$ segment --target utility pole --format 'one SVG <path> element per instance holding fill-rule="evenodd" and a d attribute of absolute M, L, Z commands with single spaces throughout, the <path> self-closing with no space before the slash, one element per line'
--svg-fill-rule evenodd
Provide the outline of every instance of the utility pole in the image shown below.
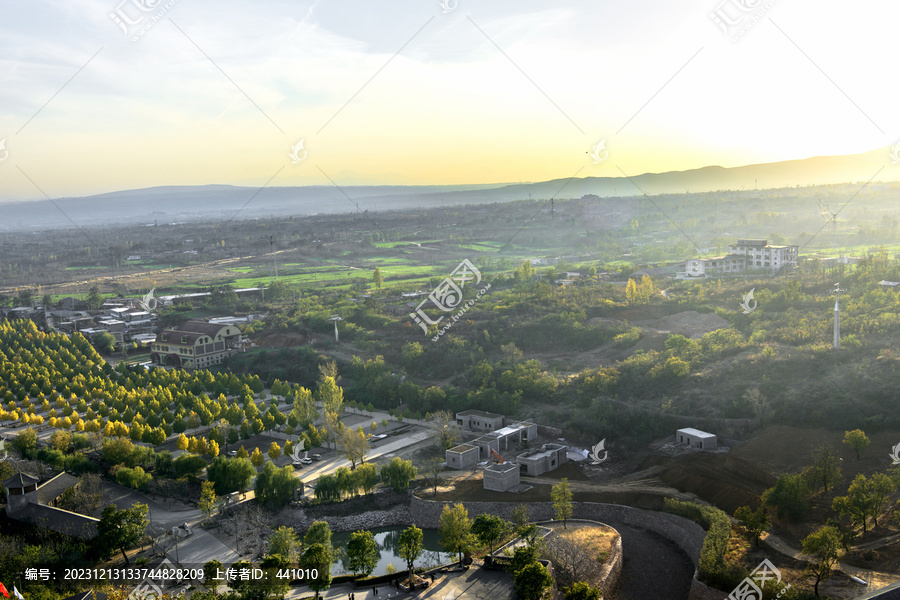
<path fill-rule="evenodd" d="M 834 349 L 840 349 L 840 320 L 839 297 L 840 294 L 845 292 L 840 288 L 840 283 L 836 283 L 834 289 L 833 293 L 835 296 L 834 319 L 834 330 L 833 345 Z"/>

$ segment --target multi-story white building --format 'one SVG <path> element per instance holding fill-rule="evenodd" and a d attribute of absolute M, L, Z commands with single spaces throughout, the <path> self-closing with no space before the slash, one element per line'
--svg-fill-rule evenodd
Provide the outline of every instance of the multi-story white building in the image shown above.
<path fill-rule="evenodd" d="M 797 266 L 799 246 L 777 245 L 769 245 L 767 240 L 755 239 L 740 239 L 734 244 L 729 246 L 729 254 L 723 256 L 687 259 L 685 266 L 685 271 L 677 274 L 678 279 L 700 278 L 709 276 L 748 271 L 763 271 L 774 274 Z"/>

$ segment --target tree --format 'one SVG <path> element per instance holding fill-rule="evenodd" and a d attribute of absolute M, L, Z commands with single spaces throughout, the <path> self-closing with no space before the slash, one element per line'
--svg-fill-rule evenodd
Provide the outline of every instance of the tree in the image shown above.
<path fill-rule="evenodd" d="M 255 583 L 262 600 L 273 597 L 282 600 L 287 592 L 290 588 L 290 583 L 288 578 L 277 576 L 281 573 L 292 564 L 284 557 L 275 553 L 266 555 L 258 564 L 263 572 L 263 578 Z M 245 598 L 249 595 L 245 594 Z"/>
<path fill-rule="evenodd" d="M 177 449 L 184 451 L 188 451 L 189 442 L 187 437 L 184 433 L 180 433 L 176 440 L 176 445 Z"/>
<path fill-rule="evenodd" d="M 842 459 L 838 455 L 837 451 L 832 445 L 822 445 L 815 450 L 813 456 L 814 462 L 809 472 L 814 481 L 820 482 L 827 494 L 829 486 L 839 479 L 842 473 L 841 466 Z"/>
<path fill-rule="evenodd" d="M 236 457 L 239 458 L 249 458 L 249 454 L 247 450 L 242 445 L 237 452 Z"/>
<path fill-rule="evenodd" d="M 629 304 L 635 304 L 639 298 L 638 295 L 637 284 L 633 279 L 629 279 L 626 285 L 626 297 Z"/>
<path fill-rule="evenodd" d="M 279 555 L 285 558 L 288 562 L 292 564 L 296 563 L 300 555 L 301 542 L 295 530 L 291 527 L 281 526 L 276 529 L 269 538 L 268 543 L 268 555 Z"/>
<path fill-rule="evenodd" d="M 318 600 L 320 592 L 330 588 L 332 581 L 331 569 L 333 561 L 333 552 L 327 547 L 319 543 L 315 543 L 307 547 L 300 559 L 300 567 L 304 569 L 316 570 L 318 577 L 307 579 L 306 583 L 315 593 L 315 598 Z"/>
<path fill-rule="evenodd" d="M 378 470 L 375 464 L 369 463 L 359 465 L 353 472 L 353 475 L 357 489 L 362 489 L 365 494 L 371 493 L 374 489 L 378 482 Z"/>
<path fill-rule="evenodd" d="M 573 509 L 572 500 L 573 496 L 567 478 L 562 478 L 558 484 L 552 487 L 551 492 L 551 498 L 554 507 L 555 519 L 564 521 L 564 528 L 567 528 L 567 519 L 571 517 L 573 513 Z"/>
<path fill-rule="evenodd" d="M 270 445 L 268 452 L 268 456 L 271 458 L 272 462 L 282 455 L 282 451 L 277 442 L 273 441 Z"/>
<path fill-rule="evenodd" d="M 263 455 L 260 451 L 258 447 L 256 447 L 250 456 L 250 460 L 254 467 L 259 467 L 266 461 Z"/>
<path fill-rule="evenodd" d="M 427 473 L 431 476 L 433 488 L 433 494 L 437 496 L 437 490 L 440 480 L 440 473 L 442 472 L 445 462 L 439 455 L 428 460 L 426 464 Z"/>
<path fill-rule="evenodd" d="M 98 534 L 97 539 L 97 548 L 104 552 L 107 560 L 111 554 L 111 549 L 120 548 L 126 564 L 130 564 L 125 549 L 137 544 L 149 522 L 147 505 L 139 503 L 128 509 L 118 510 L 115 505 L 108 505 L 104 510 L 97 526 Z"/>
<path fill-rule="evenodd" d="M 474 539 L 472 532 L 472 521 L 469 517 L 468 512 L 463 504 L 457 503 L 452 507 L 445 505 L 440 516 L 439 531 L 441 538 L 441 544 L 446 551 L 458 553 L 461 566 L 463 559 L 463 553 L 471 550 Z"/>
<path fill-rule="evenodd" d="M 204 563 L 203 568 L 204 578 L 203 583 L 207 590 L 214 593 L 218 587 L 218 581 L 224 578 L 224 565 L 219 561 L 214 559 Z"/>
<path fill-rule="evenodd" d="M 870 443 L 869 439 L 863 431 L 859 429 L 857 429 L 850 431 L 845 431 L 843 443 L 849 445 L 855 451 L 857 460 L 858 462 L 860 459 L 860 454 L 866 450 Z"/>
<path fill-rule="evenodd" d="M 321 544 L 326 547 L 329 551 L 333 551 L 332 538 L 332 532 L 329 525 L 326 521 L 316 521 L 311 524 L 304 537 L 304 545 L 309 546 L 316 544 Z"/>
<path fill-rule="evenodd" d="M 807 567 L 808 572 L 816 577 L 814 592 L 818 598 L 818 585 L 823 580 L 831 577 L 833 567 L 837 563 L 840 556 L 840 542 L 838 533 L 834 527 L 824 526 L 802 540 L 802 549 L 804 553 L 812 558 Z"/>
<path fill-rule="evenodd" d="M 396 492 L 405 492 L 409 487 L 410 481 L 416 477 L 418 471 L 413 465 L 411 461 L 402 459 L 398 457 L 393 457 L 389 463 L 382 465 L 381 470 L 381 479 L 392 487 Z"/>
<path fill-rule="evenodd" d="M 123 464 L 132 456 L 135 447 L 129 438 L 113 438 L 104 440 L 101 452 L 105 461 L 111 465 Z"/>
<path fill-rule="evenodd" d="M 214 511 L 217 498 L 214 487 L 215 487 L 214 483 L 210 481 L 206 481 L 202 483 L 200 498 L 198 504 L 199 509 L 202 511 L 208 520 Z"/>
<path fill-rule="evenodd" d="M 69 432 L 60 430 L 53 432 L 50 438 L 50 442 L 55 448 L 61 452 L 66 452 L 71 444 L 72 436 Z"/>
<path fill-rule="evenodd" d="M 734 516 L 753 538 L 756 546 L 759 547 L 759 541 L 761 534 L 767 530 L 771 524 L 769 516 L 764 504 L 762 504 L 755 510 L 751 510 L 749 506 L 744 506 L 740 507 L 735 511 Z"/>
<path fill-rule="evenodd" d="M 432 419 L 429 424 L 435 430 L 435 441 L 440 450 L 444 451 L 453 447 L 460 436 L 460 428 L 457 422 L 454 414 L 446 410 L 438 410 L 432 414 Z"/>
<path fill-rule="evenodd" d="M 341 498 L 341 490 L 335 475 L 327 474 L 319 477 L 316 482 L 315 489 L 316 498 L 322 501 L 327 502 L 339 501 Z"/>
<path fill-rule="evenodd" d="M 214 440 L 210 440 L 207 446 L 206 454 L 214 459 L 219 453 L 219 444 Z"/>
<path fill-rule="evenodd" d="M 488 545 L 490 549 L 490 556 L 493 557 L 494 544 L 500 540 L 508 529 L 508 523 L 498 516 L 488 513 L 482 513 L 476 516 L 472 525 L 471 530 L 482 545 Z"/>
<path fill-rule="evenodd" d="M 173 461 L 173 465 L 175 472 L 177 478 L 185 477 L 194 478 L 198 477 L 200 473 L 207 465 L 206 460 L 199 456 L 188 454 L 183 454 Z"/>
<path fill-rule="evenodd" d="M 414 563 L 421 553 L 423 549 L 423 534 L 422 530 L 414 525 L 412 525 L 400 533 L 397 548 L 397 553 L 406 561 L 409 574 L 410 589 L 412 587 Z"/>
<path fill-rule="evenodd" d="M 89 306 L 92 310 L 97 310 L 101 306 L 103 302 L 103 298 L 99 290 L 98 286 L 94 285 L 89 288 L 89 293 L 87 297 L 87 302 Z"/>
<path fill-rule="evenodd" d="M 207 477 L 214 485 L 215 492 L 219 495 L 225 495 L 233 492 L 246 490 L 255 472 L 253 465 L 247 458 L 229 458 L 220 456 L 215 458 L 207 468 Z"/>
<path fill-rule="evenodd" d="M 765 491 L 762 497 L 763 505 L 775 508 L 778 516 L 791 521 L 797 521 L 803 516 L 809 506 L 809 487 L 805 477 L 801 474 L 785 474 L 780 476 L 775 486 Z"/>
<path fill-rule="evenodd" d="M 548 571 L 543 565 L 537 562 L 533 562 L 514 574 L 514 586 L 517 598 L 521 600 L 540 600 L 544 594 L 553 584 L 553 580 Z"/>
<path fill-rule="evenodd" d="M 875 473 L 868 479 L 861 473 L 856 475 L 848 488 L 847 495 L 834 498 L 831 507 L 842 515 L 848 515 L 854 523 L 862 526 L 863 533 L 867 533 L 867 522 L 870 517 L 874 519 L 875 528 L 878 526 L 877 516 L 881 511 L 888 496 L 894 490 L 894 485 L 890 478 L 885 473 Z"/>
<path fill-rule="evenodd" d="M 271 508 L 282 507 L 290 501 L 299 481 L 294 477 L 293 470 L 289 465 L 279 469 L 271 462 L 267 462 L 262 471 L 257 477 L 255 487 L 255 494 L 260 503 Z"/>
<path fill-rule="evenodd" d="M 343 455 L 347 460 L 351 462 L 351 468 L 355 470 L 357 462 L 364 462 L 366 455 L 370 449 L 368 437 L 361 428 L 355 430 L 348 428 L 344 428 L 341 432 L 339 437 Z"/>
<path fill-rule="evenodd" d="M 344 402 L 343 391 L 341 387 L 337 385 L 336 380 L 334 376 L 324 376 L 316 391 L 316 396 L 322 404 L 323 409 L 326 413 L 330 412 L 335 413 L 340 417 L 344 411 Z"/>
<path fill-rule="evenodd" d="M 577 582 L 565 590 L 564 595 L 564 600 L 600 600 L 601 596 L 599 590 L 590 586 L 587 582 Z"/>
<path fill-rule="evenodd" d="M 351 533 L 346 550 L 347 560 L 346 569 L 356 574 L 361 574 L 366 577 L 372 573 L 377 565 L 380 558 L 380 553 L 376 542 L 374 536 L 371 531 L 364 531 L 361 530 Z"/>
<path fill-rule="evenodd" d="M 37 444 L 37 436 L 35 431 L 29 427 L 19 432 L 10 444 L 23 455 L 27 452 L 36 448 Z"/>
<path fill-rule="evenodd" d="M 768 398 L 760 391 L 758 387 L 752 387 L 747 389 L 743 396 L 743 397 L 753 409 L 760 422 L 760 427 L 762 428 L 764 424 L 764 419 L 768 411 Z"/>
<path fill-rule="evenodd" d="M 513 510 L 511 516 L 511 522 L 517 530 L 525 526 L 530 522 L 528 516 L 528 506 L 525 504 L 518 504 Z"/>
<path fill-rule="evenodd" d="M 383 284 L 383 276 L 379 267 L 376 265 L 373 275 L 373 282 L 376 288 L 380 290 Z"/>
<path fill-rule="evenodd" d="M 115 350 L 116 340 L 114 336 L 106 331 L 93 336 L 94 343 L 98 350 L 107 354 L 112 354 Z"/>

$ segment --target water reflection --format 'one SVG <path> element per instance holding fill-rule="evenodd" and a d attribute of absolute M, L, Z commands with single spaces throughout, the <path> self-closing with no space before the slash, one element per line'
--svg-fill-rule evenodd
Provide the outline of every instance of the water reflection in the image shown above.
<path fill-rule="evenodd" d="M 378 548 L 379 556 L 378 563 L 372 575 L 383 575 L 388 573 L 388 566 L 393 564 L 394 570 L 399 571 L 405 570 L 406 562 L 397 552 L 399 537 L 404 527 L 392 527 L 371 530 Z M 452 562 L 457 556 L 442 551 L 440 544 L 438 531 L 426 529 L 422 531 L 424 548 L 420 556 L 415 563 L 416 568 L 429 568 Z M 332 569 L 332 575 L 338 575 L 351 574 L 348 564 L 349 560 L 346 554 L 346 545 L 349 540 L 350 533 L 334 533 L 332 541 L 336 554 L 336 560 Z"/>

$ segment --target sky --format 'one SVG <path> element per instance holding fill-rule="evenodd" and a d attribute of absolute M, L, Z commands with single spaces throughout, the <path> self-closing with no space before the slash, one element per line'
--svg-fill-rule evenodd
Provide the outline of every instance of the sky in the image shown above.
<path fill-rule="evenodd" d="M 900 2 L 885 0 L 853 4 L 831 0 L 712 0 L 664 1 L 408 0 L 373 2 L 330 0 L 0 0 L 0 200 L 56 198 L 164 185 L 460 184 L 540 181 L 571 177 L 636 175 L 717 165 L 732 166 L 886 149 L 900 141 L 899 85 L 895 73 Z M 889 169 L 881 178 L 900 179 Z"/>

